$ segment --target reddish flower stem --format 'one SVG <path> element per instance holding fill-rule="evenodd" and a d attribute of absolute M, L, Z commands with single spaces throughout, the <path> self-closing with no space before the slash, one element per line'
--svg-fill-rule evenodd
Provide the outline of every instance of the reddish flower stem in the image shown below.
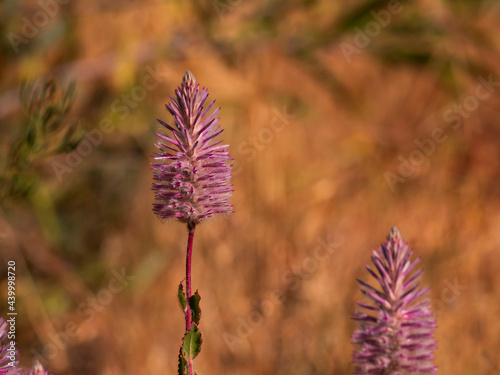
<path fill-rule="evenodd" d="M 189 299 L 191 296 L 191 269 L 192 253 L 193 241 L 194 237 L 195 225 L 193 224 L 188 226 L 189 233 L 188 240 L 186 258 L 186 299 L 187 303 L 186 310 L 186 332 L 191 329 L 191 313 L 189 303 Z"/>
<path fill-rule="evenodd" d="M 188 231 L 189 231 L 187 248 L 186 259 L 186 290 L 185 295 L 187 304 L 186 307 L 185 320 L 186 318 L 186 334 L 191 328 L 191 310 L 189 304 L 189 300 L 191 296 L 191 271 L 192 251 L 194 235 L 195 228 L 195 224 L 188 223 Z M 188 374 L 191 375 L 193 374 L 193 361 L 190 355 L 187 359 L 187 364 Z"/>

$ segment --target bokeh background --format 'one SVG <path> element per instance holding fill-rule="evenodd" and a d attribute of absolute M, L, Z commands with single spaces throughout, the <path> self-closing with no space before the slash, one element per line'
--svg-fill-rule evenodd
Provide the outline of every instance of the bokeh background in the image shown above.
<path fill-rule="evenodd" d="M 361 295 L 355 278 L 369 279 L 363 265 L 395 224 L 420 258 L 424 273 L 422 284 L 431 287 L 431 302 L 438 321 L 436 363 L 442 375 L 499 374 L 500 328 L 500 126 L 500 4 L 495 1 L 410 1 L 242 0 L 142 1 L 48 0 L 40 2 L 4 0 L 0 5 L 0 169 L 1 173 L 0 248 L 3 259 L 0 285 L 1 301 L 7 300 L 6 261 L 16 260 L 17 332 L 21 364 L 29 367 L 36 356 L 56 375 L 174 374 L 185 319 L 176 301 L 177 286 L 184 276 L 186 228 L 178 222 L 161 223 L 153 214 L 150 164 L 158 125 L 155 119 L 172 120 L 163 106 L 189 68 L 221 108 L 222 135 L 234 159 L 234 214 L 206 222 L 196 230 L 192 282 L 202 297 L 204 348 L 195 362 L 198 374 L 348 374 L 352 372 L 350 336 L 356 325 L 349 317 Z M 7 303 L 2 301 L 0 312 L 7 313 Z"/>

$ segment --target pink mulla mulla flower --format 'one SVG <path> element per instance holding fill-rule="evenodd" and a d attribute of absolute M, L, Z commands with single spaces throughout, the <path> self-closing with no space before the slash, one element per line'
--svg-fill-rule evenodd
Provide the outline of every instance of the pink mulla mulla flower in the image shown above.
<path fill-rule="evenodd" d="M 182 85 L 175 91 L 176 98 L 170 97 L 171 101 L 166 107 L 173 117 L 175 126 L 171 126 L 162 121 L 158 120 L 163 126 L 171 132 L 171 136 L 157 134 L 160 139 L 156 145 L 160 151 L 153 155 L 157 163 L 151 163 L 155 181 L 153 185 L 156 201 L 153 206 L 153 211 L 162 219 L 175 218 L 193 227 L 201 221 L 218 213 L 232 213 L 232 206 L 228 203 L 233 189 L 229 182 L 231 175 L 231 166 L 227 163 L 230 159 L 227 145 L 221 145 L 219 141 L 214 143 L 214 138 L 223 131 L 217 124 L 219 120 L 216 116 L 220 108 L 210 113 L 215 101 L 204 107 L 208 97 L 208 90 L 200 87 L 193 76 L 189 71 L 184 75 Z"/>
<path fill-rule="evenodd" d="M 353 319 L 359 321 L 360 325 L 352 337 L 353 344 L 361 347 L 353 353 L 354 374 L 400 375 L 420 373 L 435 373 L 437 368 L 432 363 L 436 346 L 433 334 L 436 324 L 430 309 L 430 299 L 420 300 L 430 289 L 421 289 L 418 283 L 423 270 L 410 274 L 419 260 L 410 261 L 413 252 L 403 240 L 398 228 L 392 227 L 386 242 L 379 247 L 377 251 L 373 251 L 372 261 L 375 267 L 374 271 L 369 265 L 365 267 L 380 286 L 379 290 L 360 280 L 361 292 L 372 300 L 370 304 L 358 303 L 359 306 L 371 312 L 371 314 L 358 311 L 354 312 Z"/>
<path fill-rule="evenodd" d="M 29 372 L 26 373 L 26 375 L 49 375 L 47 370 L 44 369 L 41 363 L 37 360 L 36 359 L 32 367 Z"/>
<path fill-rule="evenodd" d="M 0 375 L 16 375 L 20 374 L 20 370 L 17 367 L 18 361 L 14 362 L 15 366 L 11 366 L 10 361 L 9 354 L 8 350 L 10 342 L 8 339 L 7 321 L 0 317 Z"/>
<path fill-rule="evenodd" d="M 35 361 L 32 368 L 28 371 L 24 370 L 18 366 L 18 361 L 15 361 L 13 367 L 11 364 L 8 350 L 10 342 L 8 339 L 7 321 L 0 317 L 0 375 L 48 375 L 48 373 L 37 359 Z M 18 353 L 16 351 L 16 356 Z"/>

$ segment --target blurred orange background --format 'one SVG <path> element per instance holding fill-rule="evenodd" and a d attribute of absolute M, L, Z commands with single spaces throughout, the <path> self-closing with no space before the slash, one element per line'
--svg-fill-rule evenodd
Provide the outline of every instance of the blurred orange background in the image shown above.
<path fill-rule="evenodd" d="M 439 375 L 499 374 L 500 328 L 500 128 L 497 123 L 500 116 L 500 3 L 493 1 L 364 1 L 278 0 L 108 1 L 4 1 L 0 6 L 1 53 L 0 104 L 0 168 L 5 168 L 8 151 L 26 116 L 17 97 L 23 80 L 53 78 L 63 86 L 76 82 L 75 102 L 65 121 L 79 123 L 81 133 L 96 137 L 88 148 L 35 158 L 28 166 L 36 184 L 24 194 L 6 195 L 0 206 L 0 249 L 5 262 L 0 278 L 2 302 L 7 296 L 7 261 L 16 260 L 17 334 L 21 364 L 29 367 L 36 356 L 55 375 L 176 374 L 178 347 L 184 331 L 184 316 L 176 301 L 177 284 L 183 279 L 187 230 L 178 222 L 161 223 L 152 213 L 151 164 L 158 119 L 172 121 L 164 106 L 189 69 L 221 108 L 222 139 L 229 144 L 234 164 L 234 215 L 219 217 L 199 225 L 194 240 L 193 287 L 201 292 L 203 348 L 194 365 L 198 374 L 347 374 L 352 373 L 350 337 L 356 325 L 349 317 L 361 295 L 355 278 L 369 279 L 364 266 L 394 224 L 419 257 L 424 271 L 422 286 L 431 287 L 431 303 L 438 323 L 436 361 Z M 0 311 L 5 316 L 7 304 L 3 302 Z"/>

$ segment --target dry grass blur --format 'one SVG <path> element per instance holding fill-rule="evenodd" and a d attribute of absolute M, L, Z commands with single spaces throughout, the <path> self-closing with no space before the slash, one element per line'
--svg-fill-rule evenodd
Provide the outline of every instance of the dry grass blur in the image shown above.
<path fill-rule="evenodd" d="M 186 230 L 180 223 L 160 223 L 151 211 L 150 168 L 157 118 L 171 120 L 163 106 L 188 68 L 222 108 L 221 119 L 235 164 L 233 215 L 202 224 L 195 235 L 193 281 L 202 296 L 204 347 L 196 362 L 197 374 L 271 375 L 350 374 L 354 323 L 349 319 L 356 300 L 361 298 L 355 278 L 365 278 L 371 250 L 383 241 L 392 225 L 397 225 L 422 261 L 425 285 L 432 287 L 432 304 L 438 318 L 436 363 L 441 375 L 499 374 L 500 330 L 500 98 L 498 85 L 478 90 L 479 76 L 500 82 L 500 5 L 494 1 L 401 1 L 402 10 L 371 38 L 368 46 L 346 57 L 341 46 L 353 45 L 357 27 L 363 30 L 387 4 L 381 1 L 275 0 L 271 1 L 225 0 L 115 2 L 74 0 L 61 5 L 49 23 L 15 53 L 5 34 L 22 31 L 22 16 L 30 20 L 41 8 L 35 1 L 3 2 L 0 6 L 1 56 L 0 63 L 0 149 L 2 157 L 23 115 L 15 101 L 21 81 L 39 76 L 54 76 L 64 82 L 77 81 L 77 99 L 71 115 L 89 129 L 98 129 L 102 119 L 110 118 L 115 126 L 81 163 L 59 181 L 52 167 L 54 160 L 65 164 L 66 154 L 38 160 L 35 167 L 42 180 L 31 195 L 3 202 L 0 213 L 0 248 L 5 260 L 17 260 L 17 329 L 23 365 L 30 365 L 34 351 L 55 353 L 46 365 L 55 375 L 176 374 L 176 355 L 183 332 L 183 316 L 176 301 L 176 287 L 183 277 Z M 385 172 L 397 174 L 402 160 L 418 149 L 415 142 L 430 138 L 437 128 L 444 128 L 444 138 L 407 177 L 390 188 Z M 114 102 L 137 91 L 151 70 L 159 72 L 161 83 L 120 112 Z M 108 294 L 110 281 L 123 271 L 134 277 L 120 293 Z M 314 261 L 319 239 L 339 244 L 325 259 Z M 73 334 L 67 344 L 55 350 L 54 336 L 69 329 Z M 462 104 L 461 124 L 447 116 Z M 3 265 L 0 286 L 2 298 L 6 296 L 7 282 Z M 276 290 L 284 294 L 284 303 L 270 303 Z M 105 305 L 90 302 L 95 295 L 105 298 Z"/>

